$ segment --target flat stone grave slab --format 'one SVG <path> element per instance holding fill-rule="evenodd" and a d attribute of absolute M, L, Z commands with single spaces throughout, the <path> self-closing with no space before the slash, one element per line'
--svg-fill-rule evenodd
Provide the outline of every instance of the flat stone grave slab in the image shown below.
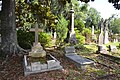
<path fill-rule="evenodd" d="M 83 57 L 79 55 L 78 56 L 76 52 L 75 54 L 75 50 L 74 46 L 67 46 L 69 47 L 65 47 L 65 52 L 66 52 L 65 56 L 73 62 L 74 62 L 78 65 L 76 66 L 81 66 L 79 67 L 84 68 L 84 66 L 94 64 L 94 61 L 91 60 Z"/>
<path fill-rule="evenodd" d="M 70 54 L 65 54 L 65 56 L 71 60 L 76 63 L 77 66 L 84 67 L 84 66 L 94 64 L 94 61 L 91 60 L 83 57 L 79 55 L 72 53 L 68 53 Z"/>
<path fill-rule="evenodd" d="M 47 58 L 47 61 L 43 60 L 44 61 L 37 61 L 39 60 L 33 61 L 35 60 L 31 61 L 29 56 L 25 55 L 24 56 L 24 76 L 30 75 L 30 74 L 43 72 L 47 71 L 56 70 L 60 70 L 64 68 L 60 65 L 60 63 L 56 58 L 51 55 L 46 55 L 50 58 Z"/>

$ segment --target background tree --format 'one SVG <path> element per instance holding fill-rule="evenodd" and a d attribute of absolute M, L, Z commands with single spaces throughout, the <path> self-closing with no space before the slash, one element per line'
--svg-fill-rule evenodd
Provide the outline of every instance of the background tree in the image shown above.
<path fill-rule="evenodd" d="M 16 10 L 17 20 L 18 22 L 16 23 L 22 27 L 24 26 L 26 28 L 30 28 L 31 24 L 32 26 L 37 20 L 39 27 L 41 27 L 43 29 L 50 28 L 52 23 L 54 23 L 54 21 L 56 18 L 57 17 L 53 15 L 55 14 L 52 14 L 50 7 L 50 0 L 45 1 L 47 0 L 39 1 L 35 0 L 35 1 L 28 2 L 25 0 L 19 1 L 21 0 L 17 0 L 16 3 Z"/>
<path fill-rule="evenodd" d="M 80 45 L 85 43 L 85 36 L 79 31 L 81 30 L 79 30 L 76 28 L 75 27 L 76 39 L 78 40 L 78 44 L 80 44 Z"/>
<path fill-rule="evenodd" d="M 120 18 L 115 18 L 115 19 L 111 21 L 110 31 L 111 29 L 113 33 L 116 34 L 120 34 Z"/>
<path fill-rule="evenodd" d="M 73 7 L 75 11 L 75 29 L 76 27 L 79 31 L 80 29 L 80 33 L 82 31 L 85 26 L 84 21 L 85 23 L 87 13 L 86 13 L 88 9 L 89 4 L 88 6 L 88 4 L 84 4 L 80 5 L 77 1 L 77 3 L 75 3 Z"/>
<path fill-rule="evenodd" d="M 98 29 L 98 25 L 100 21 L 101 18 L 100 13 L 101 12 L 99 12 L 94 8 L 90 8 L 88 12 L 87 13 L 87 17 L 85 25 L 86 23 L 86 27 L 92 27 L 92 25 L 96 28 L 94 29 Z"/>
<path fill-rule="evenodd" d="M 40 28 L 45 32 L 49 32 L 54 29 L 56 24 L 55 25 L 55 20 L 57 17 L 53 14 L 52 13 L 50 7 L 50 0 L 38 1 L 27 2 L 26 0 L 17 0 L 16 3 L 16 18 L 17 22 L 16 22 L 18 30 L 17 29 L 18 37 L 18 42 L 21 47 L 25 49 L 30 49 L 33 44 L 34 40 L 34 32 L 30 32 L 30 28 L 32 27 L 33 28 L 35 24 L 35 22 L 37 22 L 39 26 L 39 28 Z M 49 39 L 47 38 L 42 38 L 42 40 L 40 39 L 39 41 L 42 43 L 40 44 L 44 46 L 46 45 L 45 42 L 43 42 L 43 40 L 45 41 L 49 41 L 44 39 Z M 44 37 L 48 37 L 47 34 L 41 33 L 39 34 L 46 36 Z M 20 40 L 24 38 L 25 38 L 24 40 Z M 41 38 L 41 37 L 42 36 L 38 37 Z M 43 45 L 44 43 L 45 45 Z"/>

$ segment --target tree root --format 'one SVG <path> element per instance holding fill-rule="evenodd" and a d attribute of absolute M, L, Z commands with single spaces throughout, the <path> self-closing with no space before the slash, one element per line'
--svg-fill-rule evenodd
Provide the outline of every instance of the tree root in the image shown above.
<path fill-rule="evenodd" d="M 2 57 L 4 60 L 2 63 L 3 66 L 6 62 L 8 62 L 11 57 L 15 55 L 17 56 L 21 56 L 29 54 L 28 53 L 28 51 L 23 49 L 24 48 L 22 48 L 17 44 L 11 43 L 13 44 L 5 44 L 5 45 L 1 47 L 1 50 L 2 54 L 1 52 Z"/>

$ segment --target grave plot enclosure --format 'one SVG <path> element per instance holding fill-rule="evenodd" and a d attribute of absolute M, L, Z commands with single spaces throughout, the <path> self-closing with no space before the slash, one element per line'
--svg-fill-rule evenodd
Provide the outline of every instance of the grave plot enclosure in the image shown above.
<path fill-rule="evenodd" d="M 24 55 L 24 75 L 26 76 L 34 73 L 38 73 L 48 71 L 60 69 L 62 69 L 62 66 L 61 66 L 59 61 L 54 57 L 52 55 L 48 55 L 44 58 L 32 58 L 26 55 Z"/>
<path fill-rule="evenodd" d="M 24 75 L 26 76 L 30 74 L 42 72 L 53 70 L 60 69 L 62 69 L 62 66 L 61 66 L 59 61 L 54 57 L 51 55 L 46 53 L 46 52 L 38 41 L 38 25 L 36 22 L 35 27 L 35 41 L 33 45 L 31 50 L 28 55 L 24 55 Z"/>

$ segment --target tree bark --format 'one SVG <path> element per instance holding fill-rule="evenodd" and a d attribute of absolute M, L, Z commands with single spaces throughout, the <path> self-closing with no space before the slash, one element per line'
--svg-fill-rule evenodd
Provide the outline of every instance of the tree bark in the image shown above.
<path fill-rule="evenodd" d="M 19 53 L 21 49 L 18 45 L 17 40 L 16 26 L 15 19 L 16 21 L 15 16 L 15 0 L 2 0 L 2 7 L 1 22 L 1 41 L 2 39 L 1 48 L 2 54 L 9 55 L 16 54 L 14 53 Z"/>

